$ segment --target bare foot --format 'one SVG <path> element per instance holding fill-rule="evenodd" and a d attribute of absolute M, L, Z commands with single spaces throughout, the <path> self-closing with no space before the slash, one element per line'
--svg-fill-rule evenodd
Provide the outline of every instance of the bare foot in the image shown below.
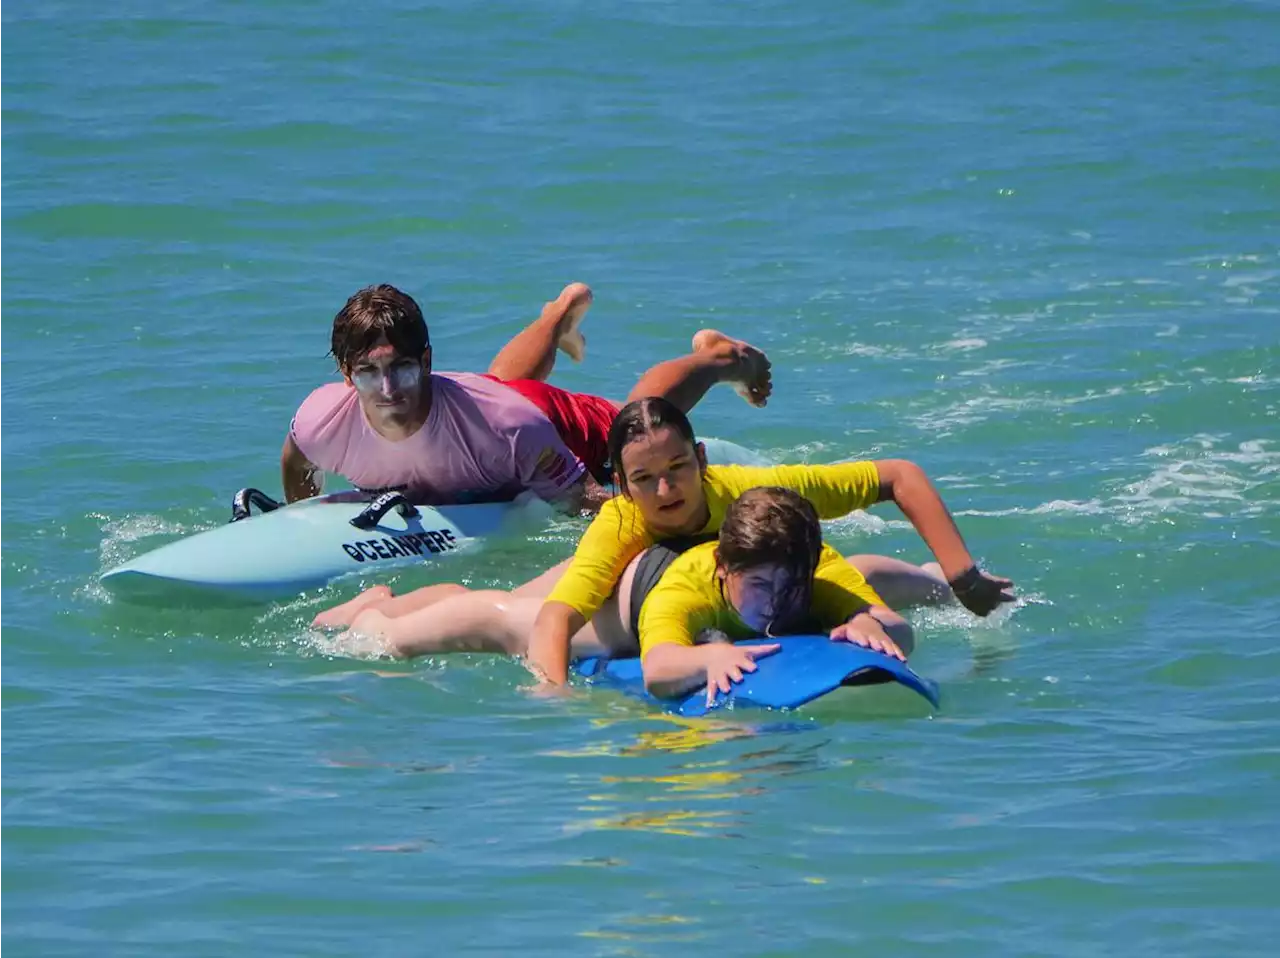
<path fill-rule="evenodd" d="M 329 609 L 317 615 L 312 624 L 312 628 L 340 628 L 349 627 L 358 614 L 372 604 L 392 598 L 393 593 L 389 586 L 379 585 L 370 588 L 347 602 Z"/>
<path fill-rule="evenodd" d="M 734 360 L 724 379 L 749 403 L 758 407 L 765 406 L 772 391 L 771 364 L 764 352 L 742 340 L 736 340 L 716 330 L 704 329 L 695 334 L 692 341 L 693 351 L 712 350 L 726 355 Z"/>
<path fill-rule="evenodd" d="M 564 288 L 555 301 L 545 304 L 542 314 L 542 319 L 555 315 L 557 324 L 557 347 L 575 362 L 580 362 L 584 359 L 586 344 L 585 338 L 578 326 L 593 302 L 593 294 L 589 286 L 583 283 L 572 283 Z"/>

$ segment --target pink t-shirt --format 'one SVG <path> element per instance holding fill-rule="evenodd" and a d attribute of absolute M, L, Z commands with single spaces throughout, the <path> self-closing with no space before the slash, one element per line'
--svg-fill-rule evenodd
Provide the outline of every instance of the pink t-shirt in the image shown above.
<path fill-rule="evenodd" d="M 530 401 L 501 383 L 470 373 L 431 374 L 432 404 L 426 422 L 415 434 L 399 442 L 386 439 L 370 426 L 360 406 L 356 390 L 343 382 L 327 384 L 313 391 L 298 409 L 290 429 L 294 443 L 310 462 L 327 471 L 341 475 L 358 488 L 372 491 L 407 490 L 417 502 L 428 504 L 510 500 L 526 489 L 549 501 L 558 498 L 584 474 L 585 467 L 566 446 L 551 421 Z"/>

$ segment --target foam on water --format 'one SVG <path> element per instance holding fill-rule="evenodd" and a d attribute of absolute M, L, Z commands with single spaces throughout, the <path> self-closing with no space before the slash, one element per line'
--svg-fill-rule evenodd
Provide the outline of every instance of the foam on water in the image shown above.
<path fill-rule="evenodd" d="M 393 658 L 384 641 L 379 638 L 359 633 L 349 629 L 334 631 L 314 629 L 309 629 L 294 636 L 291 644 L 304 655 L 312 654 L 335 658 L 346 658 L 372 660 L 383 660 Z"/>
<path fill-rule="evenodd" d="M 200 532 L 200 528 L 161 516 L 149 514 L 129 515 L 116 519 L 97 513 L 89 513 L 87 518 L 100 522 L 104 537 L 99 546 L 101 572 L 127 561 L 149 548 L 158 547 L 149 543 L 143 548 L 137 548 L 138 543 L 160 536 L 175 538 Z"/>
<path fill-rule="evenodd" d="M 1142 453 L 1137 465 L 1146 465 L 1150 471 L 1140 479 L 1113 479 L 1103 483 L 1116 491 L 1111 497 L 1082 500 L 1052 500 L 1029 508 L 1017 507 L 998 509 L 956 509 L 955 515 L 980 517 L 1035 516 L 1111 516 L 1128 523 L 1141 524 L 1169 513 L 1214 518 L 1229 514 L 1242 519 L 1280 513 L 1280 451 L 1273 440 L 1252 440 L 1234 444 L 1225 441 L 1223 436 L 1200 434 L 1178 443 L 1148 448 Z M 1269 494 L 1274 483 L 1275 495 Z"/>
<path fill-rule="evenodd" d="M 1124 485 L 1113 500 L 1116 513 L 1130 521 L 1144 521 L 1152 516 L 1169 512 L 1202 515 L 1211 518 L 1224 516 L 1223 510 L 1242 518 L 1280 514 L 1280 444 L 1271 440 L 1250 440 L 1234 444 L 1222 435 L 1198 434 L 1179 443 L 1149 448 L 1143 452 L 1143 459 L 1156 461 L 1148 476 Z M 1275 496 L 1253 496 L 1254 491 L 1270 492 L 1273 485 Z"/>
<path fill-rule="evenodd" d="M 903 421 L 923 433 L 941 436 L 951 435 L 960 429 L 1016 414 L 1035 412 L 1060 414 L 1063 409 L 1079 405 L 1101 403 L 1125 395 L 1126 387 L 1114 386 L 1104 389 L 1089 389 L 1077 395 L 1054 395 L 1050 394 L 1011 396 L 991 393 L 958 400 L 941 409 L 933 408 L 903 416 Z M 977 370 L 962 372 L 957 375 L 984 375 L 1011 365 L 1001 360 Z"/>

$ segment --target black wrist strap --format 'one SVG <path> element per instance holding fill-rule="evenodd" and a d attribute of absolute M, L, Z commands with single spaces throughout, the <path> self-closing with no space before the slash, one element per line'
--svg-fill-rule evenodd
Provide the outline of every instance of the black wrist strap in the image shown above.
<path fill-rule="evenodd" d="M 975 564 L 948 582 L 954 594 L 961 594 L 969 592 L 982 583 L 983 575 L 979 567 Z"/>

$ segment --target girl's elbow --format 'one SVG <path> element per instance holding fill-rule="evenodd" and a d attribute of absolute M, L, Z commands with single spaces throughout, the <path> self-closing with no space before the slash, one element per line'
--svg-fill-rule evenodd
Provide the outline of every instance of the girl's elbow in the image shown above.
<path fill-rule="evenodd" d="M 924 471 L 915 461 L 904 459 L 876 460 L 876 468 L 882 483 L 892 485 L 893 483 L 925 475 Z"/>

